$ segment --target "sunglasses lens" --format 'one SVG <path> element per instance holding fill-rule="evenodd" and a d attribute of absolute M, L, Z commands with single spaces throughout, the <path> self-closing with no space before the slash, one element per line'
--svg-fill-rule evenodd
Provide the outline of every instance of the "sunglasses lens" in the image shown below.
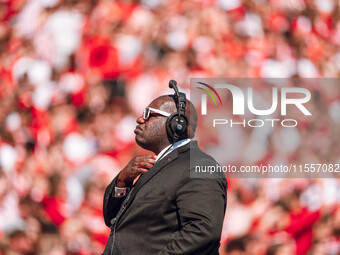
<path fill-rule="evenodd" d="M 144 119 L 147 120 L 149 118 L 150 112 L 149 108 L 145 108 L 143 114 Z"/>

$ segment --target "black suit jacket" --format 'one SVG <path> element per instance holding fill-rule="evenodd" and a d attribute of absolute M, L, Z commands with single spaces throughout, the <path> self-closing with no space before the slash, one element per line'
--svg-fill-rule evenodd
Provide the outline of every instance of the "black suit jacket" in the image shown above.
<path fill-rule="evenodd" d="M 226 194 L 227 184 L 223 173 L 219 175 L 202 174 L 201 178 L 193 178 L 189 171 L 194 171 L 195 165 L 201 166 L 216 165 L 216 161 L 210 156 L 201 151 L 197 146 L 197 142 L 193 141 L 173 151 L 158 162 L 142 176 L 138 180 L 126 197 L 120 198 L 114 198 L 113 196 L 116 179 L 112 181 L 105 191 L 103 210 L 105 222 L 112 230 L 104 254 L 125 255 L 140 255 L 191 254 L 195 255 L 204 254 L 218 254 L 221 232 L 226 206 Z"/>

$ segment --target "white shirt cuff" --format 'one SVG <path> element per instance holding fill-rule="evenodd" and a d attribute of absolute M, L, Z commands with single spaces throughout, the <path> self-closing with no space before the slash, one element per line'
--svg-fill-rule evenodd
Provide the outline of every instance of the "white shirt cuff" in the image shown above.
<path fill-rule="evenodd" d="M 115 191 L 113 195 L 114 197 L 119 198 L 126 196 L 127 190 L 127 188 L 123 188 L 115 187 Z"/>

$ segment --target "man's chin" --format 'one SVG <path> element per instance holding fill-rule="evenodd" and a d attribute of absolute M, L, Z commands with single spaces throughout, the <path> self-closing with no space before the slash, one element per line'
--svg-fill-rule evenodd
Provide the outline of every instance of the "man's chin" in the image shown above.
<path fill-rule="evenodd" d="M 148 149 L 148 147 L 147 142 L 146 144 L 144 140 L 143 142 L 143 138 L 142 140 L 137 134 L 135 137 L 135 139 L 136 143 L 141 147 L 144 149 Z"/>

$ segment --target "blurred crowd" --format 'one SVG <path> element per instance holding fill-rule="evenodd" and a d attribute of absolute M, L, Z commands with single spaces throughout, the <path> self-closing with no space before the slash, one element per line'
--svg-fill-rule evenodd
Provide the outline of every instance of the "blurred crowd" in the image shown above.
<path fill-rule="evenodd" d="M 102 216 L 102 199 L 105 188 L 122 167 L 135 155 L 146 152 L 135 146 L 133 131 L 136 118 L 151 100 L 164 93 L 171 93 L 167 85 L 170 79 L 176 79 L 182 91 L 189 92 L 189 77 L 294 78 L 338 78 L 340 73 L 340 2 L 335 0 L 129 0 L 0 0 L 0 232 L 0 255 L 34 254 L 54 255 L 65 254 L 99 254 L 103 251 L 110 229 L 105 226 Z M 221 254 L 234 255 L 280 255 L 287 254 L 340 255 L 339 179 L 229 179 L 227 216 L 223 228 Z M 339 126 L 340 98 L 339 86 L 321 94 L 327 97 L 333 120 Z M 312 133 L 314 141 L 326 142 L 323 135 L 328 130 L 323 126 Z M 339 161 L 340 148 L 338 143 L 332 145 L 332 153 L 329 157 Z M 203 148 L 209 145 L 199 133 L 196 138 Z M 308 128 L 297 130 L 301 136 L 309 136 Z M 333 134 L 339 136 L 339 129 Z"/>

